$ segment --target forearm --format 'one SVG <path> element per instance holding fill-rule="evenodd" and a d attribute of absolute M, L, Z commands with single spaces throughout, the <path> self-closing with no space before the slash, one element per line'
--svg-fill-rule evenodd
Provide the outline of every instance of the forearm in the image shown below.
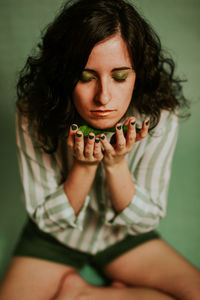
<path fill-rule="evenodd" d="M 148 132 L 149 124 L 149 120 L 144 120 L 142 127 L 138 133 L 136 133 L 136 121 L 135 117 L 131 117 L 123 124 L 128 126 L 128 130 L 126 136 L 124 136 L 121 124 L 119 123 L 116 124 L 116 130 L 115 134 L 116 144 L 109 143 L 105 135 L 100 137 L 103 145 L 104 151 L 104 155 L 103 162 L 107 178 L 107 182 L 110 192 L 111 199 L 114 210 L 118 213 L 124 210 L 131 202 L 135 193 L 135 187 L 134 182 L 125 158 L 127 153 L 131 151 L 134 146 L 136 142 L 142 139 L 147 136 Z"/>
<path fill-rule="evenodd" d="M 128 206 L 132 200 L 133 197 L 135 193 L 135 188 L 133 180 L 131 175 L 125 158 L 119 163 L 114 165 L 108 166 L 104 165 L 107 181 L 108 187 L 110 192 L 111 200 L 114 210 L 118 213 L 120 212 Z"/>
<path fill-rule="evenodd" d="M 98 164 L 87 164 L 81 163 L 75 160 L 71 170 L 64 184 L 64 189 L 67 196 L 71 205 L 74 210 L 75 214 L 77 215 L 81 209 L 84 203 L 86 197 L 91 187 L 94 180 Z"/>

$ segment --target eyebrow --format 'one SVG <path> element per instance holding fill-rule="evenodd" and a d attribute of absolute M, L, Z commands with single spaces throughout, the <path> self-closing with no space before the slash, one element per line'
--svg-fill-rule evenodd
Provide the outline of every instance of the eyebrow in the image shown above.
<path fill-rule="evenodd" d="M 125 70 L 130 70 L 133 68 L 127 67 L 118 67 L 120 68 L 116 68 L 112 69 L 112 72 L 116 71 Z"/>
<path fill-rule="evenodd" d="M 118 67 L 111 70 L 111 72 L 119 71 L 126 70 L 133 70 L 131 69 L 133 68 L 124 66 L 122 67 Z M 87 71 L 93 73 L 97 73 L 95 70 L 87 68 L 86 68 L 82 71 Z"/>

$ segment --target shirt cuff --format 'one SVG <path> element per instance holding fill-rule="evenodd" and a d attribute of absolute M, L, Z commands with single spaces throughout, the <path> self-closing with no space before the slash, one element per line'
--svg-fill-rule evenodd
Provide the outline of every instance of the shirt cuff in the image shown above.
<path fill-rule="evenodd" d="M 132 200 L 129 204 L 124 210 L 119 213 L 116 213 L 113 208 L 109 208 L 105 216 L 105 223 L 110 226 L 117 225 L 129 227 L 136 226 L 143 227 L 144 231 L 153 226 L 157 226 L 158 221 L 158 217 L 160 214 L 160 209 L 152 202 L 150 197 L 146 190 L 137 184 L 135 182 L 135 193 Z"/>
<path fill-rule="evenodd" d="M 75 215 L 75 213 L 65 193 L 63 185 L 61 185 L 55 192 L 48 197 L 47 197 L 44 205 L 45 207 L 45 212 L 48 217 L 54 224 L 59 226 L 61 229 L 65 229 L 70 226 L 71 227 L 81 230 L 83 230 L 83 224 L 85 216 L 85 212 L 89 203 L 90 197 L 91 196 L 87 196 L 83 205 L 81 209 L 78 214 L 79 215 Z"/>

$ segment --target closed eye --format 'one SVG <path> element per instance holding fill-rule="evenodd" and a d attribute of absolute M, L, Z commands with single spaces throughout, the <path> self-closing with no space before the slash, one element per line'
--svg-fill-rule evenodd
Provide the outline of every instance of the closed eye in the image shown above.
<path fill-rule="evenodd" d="M 112 77 L 115 81 L 119 82 L 122 82 L 126 80 L 128 76 L 129 72 L 120 71 L 116 71 L 118 72 L 114 72 L 112 75 Z"/>
<path fill-rule="evenodd" d="M 84 83 L 89 82 L 94 79 L 96 78 L 94 74 L 94 73 L 84 70 L 81 74 L 80 79 L 80 81 Z"/>

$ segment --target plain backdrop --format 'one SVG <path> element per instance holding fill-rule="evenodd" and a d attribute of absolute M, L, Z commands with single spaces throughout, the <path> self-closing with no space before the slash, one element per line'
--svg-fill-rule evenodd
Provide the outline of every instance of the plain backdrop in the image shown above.
<path fill-rule="evenodd" d="M 160 37 L 164 48 L 170 52 L 177 65 L 176 73 L 187 80 L 184 86 L 184 93 L 192 102 L 190 119 L 180 123 L 180 132 L 173 162 L 171 182 L 169 194 L 168 213 L 164 220 L 160 223 L 159 229 L 164 239 L 191 262 L 200 268 L 200 165 L 200 143 L 199 132 L 200 120 L 199 116 L 200 108 L 200 70 L 199 66 L 200 56 L 200 0 L 136 0 L 132 2 L 149 21 Z M 52 20 L 64 1 L 58 0 L 0 0 L 0 188 L 0 279 L 2 279 L 8 266 L 15 245 L 26 217 L 23 200 L 23 193 L 18 168 L 15 141 L 14 119 L 16 95 L 15 88 L 18 72 L 22 68 L 29 53 L 39 40 L 41 30 Z M 101 284 L 101 279 L 89 266 L 82 271 L 83 276 Z"/>

